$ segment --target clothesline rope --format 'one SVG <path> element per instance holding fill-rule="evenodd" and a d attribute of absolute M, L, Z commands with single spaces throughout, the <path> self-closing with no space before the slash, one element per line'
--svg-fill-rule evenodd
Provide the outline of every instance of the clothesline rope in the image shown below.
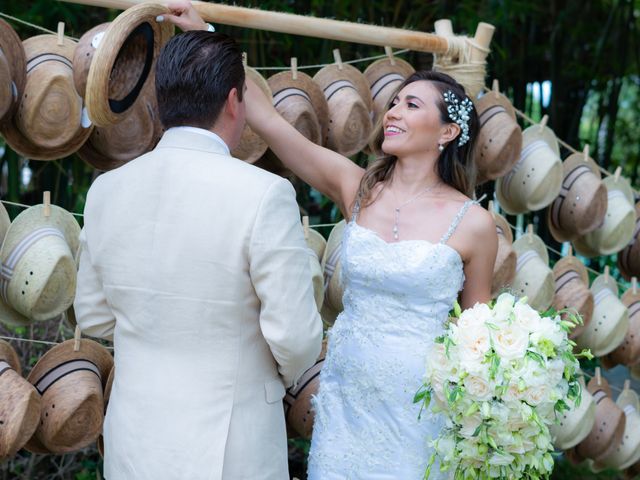
<path fill-rule="evenodd" d="M 60 344 L 64 342 L 56 342 L 40 340 L 18 337 L 0 336 L 0 339 L 10 341 L 15 341 L 28 343 L 41 344 L 55 346 Z M 113 350 L 113 346 L 105 346 L 105 348 L 109 350 Z"/>
<path fill-rule="evenodd" d="M 7 14 L 3 12 L 0 12 L 0 16 L 18 23 L 22 24 L 49 34 L 58 35 L 58 33 L 49 29 L 18 18 Z M 74 41 L 78 41 L 77 38 L 66 35 L 64 36 Z"/>

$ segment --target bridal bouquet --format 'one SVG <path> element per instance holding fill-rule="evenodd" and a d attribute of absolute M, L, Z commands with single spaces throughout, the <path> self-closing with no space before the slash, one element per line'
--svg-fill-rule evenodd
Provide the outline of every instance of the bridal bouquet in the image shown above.
<path fill-rule="evenodd" d="M 490 304 L 478 304 L 462 312 L 457 304 L 454 308 L 454 318 L 443 335 L 437 338 L 426 362 L 426 382 L 413 399 L 427 408 L 433 400 L 432 410 L 445 414 L 446 426 L 433 442 L 434 452 L 430 458 L 424 478 L 428 478 L 437 457 L 442 471 L 452 472 L 455 480 L 500 478 L 507 479 L 547 479 L 553 470 L 552 444 L 548 426 L 556 421 L 556 414 L 568 409 L 567 399 L 579 402 L 581 388 L 577 378 L 579 366 L 576 356 L 592 357 L 589 351 L 573 355 L 575 343 L 568 339 L 567 332 L 582 321 L 579 316 L 566 312 L 564 321 L 557 312 L 539 313 L 528 305 L 525 298 L 518 300 L 506 293 Z"/>

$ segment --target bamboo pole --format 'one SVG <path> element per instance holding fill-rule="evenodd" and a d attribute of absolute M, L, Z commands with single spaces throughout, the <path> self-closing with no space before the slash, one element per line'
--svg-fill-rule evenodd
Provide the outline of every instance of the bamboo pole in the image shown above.
<path fill-rule="evenodd" d="M 428 33 L 342 21 L 225 5 L 197 1 L 193 1 L 194 6 L 205 21 L 233 26 L 263 30 L 364 44 L 389 47 L 440 54 L 447 53 L 448 41 L 446 37 Z M 116 9 L 125 9 L 143 2 L 142 0 L 60 0 L 65 2 Z M 481 22 L 476 33 L 476 37 L 490 28 L 490 34 L 482 35 L 482 43 L 490 41 L 493 27 Z M 167 5 L 164 1 L 152 2 Z"/>

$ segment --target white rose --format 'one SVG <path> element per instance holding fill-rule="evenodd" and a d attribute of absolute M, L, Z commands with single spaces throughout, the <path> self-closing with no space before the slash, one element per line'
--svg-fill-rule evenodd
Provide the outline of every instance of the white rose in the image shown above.
<path fill-rule="evenodd" d="M 541 365 L 535 360 L 525 357 L 521 362 L 517 362 L 516 366 L 513 370 L 513 380 L 516 381 L 522 380 L 525 386 L 536 386 L 550 382 L 549 381 L 549 374 L 547 369 Z"/>
<path fill-rule="evenodd" d="M 471 358 L 475 358 L 481 361 L 490 347 L 490 332 L 484 324 L 472 324 L 465 328 L 458 331 L 458 349 L 461 357 Z"/>
<path fill-rule="evenodd" d="M 532 342 L 536 343 L 543 339 L 550 340 L 555 347 L 560 346 L 566 338 L 566 332 L 563 331 L 558 323 L 549 318 L 542 318 L 536 330 L 532 330 L 531 339 Z"/>
<path fill-rule="evenodd" d="M 540 326 L 541 318 L 538 312 L 534 309 L 528 305 L 518 302 L 514 306 L 515 323 L 527 327 L 531 331 L 536 331 L 540 330 Z"/>
<path fill-rule="evenodd" d="M 464 380 L 464 385 L 466 389 L 466 393 L 470 396 L 471 399 L 479 401 L 483 401 L 491 399 L 493 395 L 493 390 L 490 384 L 486 380 L 482 378 L 477 376 L 469 375 Z"/>
<path fill-rule="evenodd" d="M 529 404 L 533 406 L 536 406 L 549 399 L 551 394 L 551 389 L 547 385 L 544 384 L 533 387 L 530 387 L 526 389 L 523 395 L 523 399 Z"/>
<path fill-rule="evenodd" d="M 519 389 L 517 384 L 510 384 L 506 390 L 502 397 L 505 402 L 519 402 L 522 398 L 522 393 Z"/>
<path fill-rule="evenodd" d="M 517 359 L 524 356 L 529 345 L 529 333 L 527 329 L 514 323 L 514 324 L 503 326 L 498 331 L 494 332 L 493 337 L 494 348 L 496 352 L 502 359 L 507 361 Z"/>
<path fill-rule="evenodd" d="M 492 312 L 488 305 L 483 303 L 476 303 L 474 307 L 464 310 L 461 314 L 457 324 L 461 330 L 473 325 L 483 325 L 485 321 L 492 321 Z"/>
<path fill-rule="evenodd" d="M 506 293 L 502 293 L 498 298 L 494 306 L 493 311 L 493 316 L 497 323 L 505 323 L 508 321 L 513 310 L 515 299 L 513 295 Z"/>

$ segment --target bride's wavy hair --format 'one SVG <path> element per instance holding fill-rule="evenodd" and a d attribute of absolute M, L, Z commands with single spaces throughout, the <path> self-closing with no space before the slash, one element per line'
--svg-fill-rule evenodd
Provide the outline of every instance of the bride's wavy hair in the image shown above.
<path fill-rule="evenodd" d="M 478 128 L 478 118 L 476 110 L 472 108 L 469 117 L 469 141 L 458 147 L 458 136 L 447 144 L 439 156 L 437 163 L 437 171 L 441 180 L 471 198 L 474 194 L 476 175 L 476 170 L 472 155 Z M 372 203 L 371 192 L 376 183 L 390 181 L 398 158 L 392 155 L 386 155 L 381 148 L 384 137 L 383 114 L 376 124 L 373 134 L 369 142 L 369 147 L 376 157 L 368 166 L 361 180 L 357 197 L 361 199 L 363 206 Z M 398 92 L 407 85 L 416 81 L 424 80 L 429 82 L 436 88 L 440 95 L 436 105 L 439 110 L 442 124 L 455 123 L 449 116 L 444 98 L 444 93 L 451 90 L 460 100 L 468 98 L 463 87 L 458 82 L 448 75 L 439 72 L 429 71 L 418 71 L 409 76 L 398 88 L 391 97 L 387 109 L 389 108 Z"/>

